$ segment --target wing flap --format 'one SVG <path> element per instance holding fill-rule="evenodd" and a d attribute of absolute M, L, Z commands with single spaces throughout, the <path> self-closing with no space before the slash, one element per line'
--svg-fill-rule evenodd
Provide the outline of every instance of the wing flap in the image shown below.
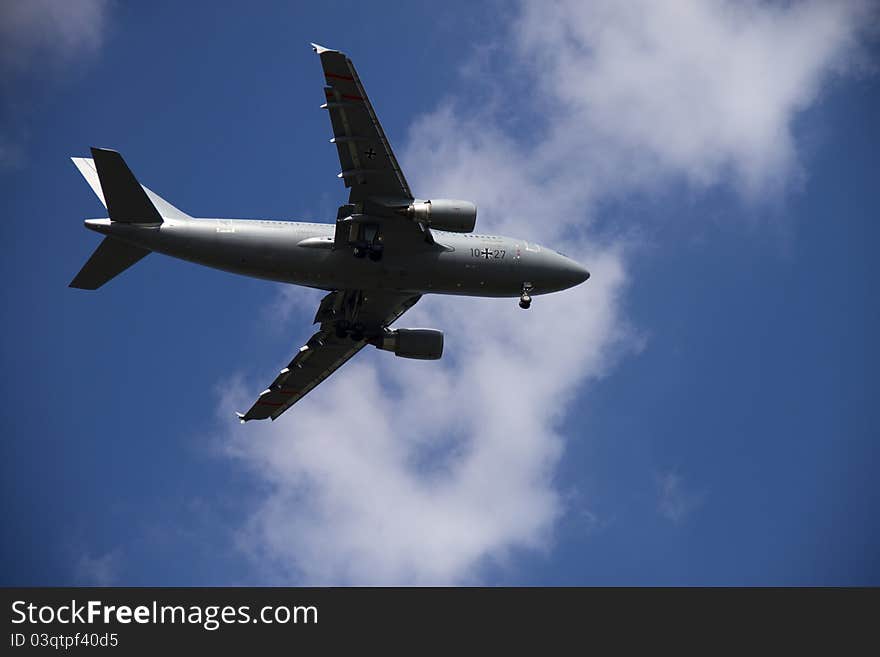
<path fill-rule="evenodd" d="M 242 421 L 258 419 L 275 419 L 340 367 L 366 345 L 363 341 L 355 343 L 346 337 L 338 338 L 320 331 L 313 336 L 312 340 L 319 339 L 321 343 L 313 348 L 306 346 L 307 352 L 300 351 L 287 367 L 282 370 L 267 390 L 262 392 L 249 411 L 241 417 Z"/>

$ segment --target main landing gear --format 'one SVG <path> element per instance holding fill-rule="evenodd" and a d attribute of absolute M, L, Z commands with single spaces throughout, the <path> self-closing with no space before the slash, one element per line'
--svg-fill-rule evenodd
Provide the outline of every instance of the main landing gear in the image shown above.
<path fill-rule="evenodd" d="M 342 339 L 347 336 L 356 342 L 362 341 L 364 338 L 364 326 L 360 323 L 357 322 L 352 324 L 346 320 L 338 320 L 335 325 L 335 331 L 336 337 Z"/>
<path fill-rule="evenodd" d="M 376 262 L 382 259 L 383 251 L 382 239 L 379 233 L 379 228 L 378 224 L 362 224 L 357 235 L 357 239 L 350 239 L 350 244 L 352 247 L 353 255 L 357 258 L 362 258 L 369 257 L 370 260 Z"/>
<path fill-rule="evenodd" d="M 530 308 L 531 303 L 532 299 L 529 293 L 532 291 L 533 287 L 530 282 L 525 282 L 522 287 L 519 305 L 522 309 L 526 309 Z"/>
<path fill-rule="evenodd" d="M 365 245 L 363 246 L 355 246 L 353 249 L 353 255 L 357 258 L 362 258 L 369 257 L 370 260 L 375 262 L 381 260 L 382 256 L 382 245 L 372 245 L 374 246 Z"/>

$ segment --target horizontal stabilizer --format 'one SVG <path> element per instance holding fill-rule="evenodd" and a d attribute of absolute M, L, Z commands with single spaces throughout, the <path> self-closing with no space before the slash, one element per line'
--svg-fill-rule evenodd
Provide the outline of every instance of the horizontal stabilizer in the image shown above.
<path fill-rule="evenodd" d="M 104 200 L 111 220 L 122 223 L 153 224 L 162 223 L 162 217 L 143 188 L 138 182 L 119 153 L 113 150 L 92 148 L 92 154 Z M 77 162 L 78 167 L 83 170 Z M 87 176 L 87 181 L 91 182 Z"/>
<path fill-rule="evenodd" d="M 112 237 L 106 237 L 97 248 L 90 258 L 70 284 L 68 287 L 91 290 L 97 289 L 110 280 L 148 255 L 152 251 L 141 247 L 130 245 Z"/>

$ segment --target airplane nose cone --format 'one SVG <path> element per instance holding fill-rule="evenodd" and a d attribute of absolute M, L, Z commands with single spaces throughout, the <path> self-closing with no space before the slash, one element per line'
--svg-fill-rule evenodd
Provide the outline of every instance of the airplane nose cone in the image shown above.
<path fill-rule="evenodd" d="M 579 263 L 560 253 L 548 249 L 541 253 L 534 254 L 532 261 L 531 279 L 539 293 L 564 290 L 580 284 L 590 278 L 590 272 Z"/>
<path fill-rule="evenodd" d="M 573 260 L 565 257 L 565 261 L 561 268 L 561 278 L 563 279 L 565 288 L 572 287 L 584 282 L 590 278 L 590 272 L 580 264 Z"/>
<path fill-rule="evenodd" d="M 582 283 L 589 279 L 591 275 L 589 271 L 584 267 L 578 263 L 574 263 L 575 269 L 574 277 L 576 280 L 574 284 L 575 285 Z"/>

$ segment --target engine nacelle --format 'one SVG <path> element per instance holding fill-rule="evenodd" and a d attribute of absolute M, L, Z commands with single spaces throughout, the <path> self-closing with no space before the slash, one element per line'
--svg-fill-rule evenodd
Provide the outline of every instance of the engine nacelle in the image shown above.
<path fill-rule="evenodd" d="M 444 335 L 442 331 L 431 329 L 397 329 L 388 331 L 377 339 L 373 344 L 380 349 L 393 351 L 396 356 L 415 359 L 432 360 L 441 358 L 443 350 Z"/>
<path fill-rule="evenodd" d="M 468 201 L 444 199 L 436 199 L 423 201 L 418 200 L 413 202 L 405 211 L 406 215 L 416 221 L 436 229 L 463 233 L 472 232 L 475 227 L 477 209 L 474 203 Z"/>

